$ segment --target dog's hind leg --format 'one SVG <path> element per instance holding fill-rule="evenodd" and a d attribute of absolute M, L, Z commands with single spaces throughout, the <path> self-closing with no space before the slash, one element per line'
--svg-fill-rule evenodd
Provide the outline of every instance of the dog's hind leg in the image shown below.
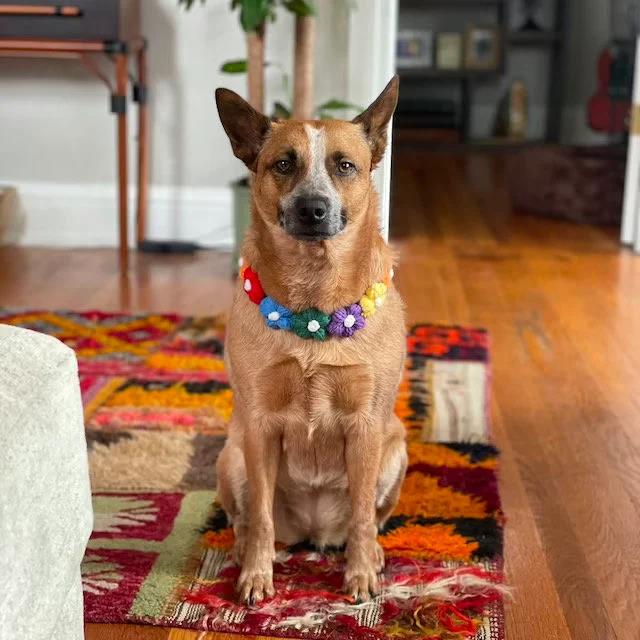
<path fill-rule="evenodd" d="M 380 475 L 377 488 L 376 505 L 376 519 L 378 528 L 382 528 L 393 511 L 398 501 L 402 485 L 405 477 L 408 461 L 405 439 L 405 428 L 398 418 L 393 414 L 391 421 L 390 436 L 383 453 Z"/>
<path fill-rule="evenodd" d="M 408 459 L 405 440 L 405 432 L 404 427 L 395 414 L 392 418 L 391 435 L 384 449 L 377 489 L 376 502 L 376 523 L 379 530 L 383 528 L 397 504 L 406 472 Z M 379 573 L 384 569 L 385 561 L 383 548 L 377 542 L 376 557 L 376 568 Z"/>
<path fill-rule="evenodd" d="M 236 562 L 242 564 L 244 557 L 244 552 L 248 526 L 247 507 L 247 480 L 244 456 L 242 449 L 234 442 L 232 438 L 228 438 L 223 449 L 219 455 L 216 467 L 217 471 L 217 497 L 228 518 L 233 526 L 235 539 L 233 555 Z"/>

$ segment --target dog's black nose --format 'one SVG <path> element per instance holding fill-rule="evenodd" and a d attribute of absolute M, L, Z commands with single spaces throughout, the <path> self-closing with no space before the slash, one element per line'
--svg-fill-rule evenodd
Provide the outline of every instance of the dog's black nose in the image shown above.
<path fill-rule="evenodd" d="M 320 197 L 308 197 L 306 198 L 299 198 L 296 204 L 296 207 L 299 220 L 306 225 L 314 225 L 320 223 L 327 215 L 329 208 L 329 203 L 327 199 Z"/>

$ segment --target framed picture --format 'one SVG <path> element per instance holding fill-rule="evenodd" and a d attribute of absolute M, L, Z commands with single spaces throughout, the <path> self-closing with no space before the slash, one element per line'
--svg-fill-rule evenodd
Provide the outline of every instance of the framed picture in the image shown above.
<path fill-rule="evenodd" d="M 474 26 L 467 29 L 465 40 L 465 67 L 469 69 L 486 70 L 498 69 L 500 62 L 500 35 L 497 27 L 478 27 Z"/>
<path fill-rule="evenodd" d="M 397 38 L 397 68 L 428 67 L 433 67 L 433 32 L 428 30 L 399 30 Z"/>
<path fill-rule="evenodd" d="M 440 69 L 449 69 L 453 70 L 461 68 L 462 64 L 463 41 L 461 33 L 447 33 L 443 32 L 436 35 L 436 66 Z"/>

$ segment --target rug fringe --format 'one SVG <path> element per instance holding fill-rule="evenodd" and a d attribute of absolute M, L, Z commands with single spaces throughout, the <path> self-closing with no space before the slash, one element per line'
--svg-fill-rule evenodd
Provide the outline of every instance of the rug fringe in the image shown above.
<path fill-rule="evenodd" d="M 360 612 L 389 604 L 401 609 L 412 608 L 418 600 L 424 604 L 445 605 L 460 605 L 480 611 L 489 604 L 510 595 L 509 589 L 502 583 L 502 575 L 473 568 L 462 568 L 446 575 L 436 577 L 425 583 L 425 575 L 417 574 L 410 579 L 404 579 L 384 587 L 382 593 L 371 601 L 355 604 L 344 602 L 328 603 L 319 609 L 317 603 L 313 604 L 314 610 L 301 616 L 289 616 L 273 623 L 275 627 L 293 628 L 297 630 L 311 630 L 341 616 L 357 617 Z M 281 607 L 275 602 L 269 602 L 259 608 L 260 614 L 276 618 L 282 615 Z"/>

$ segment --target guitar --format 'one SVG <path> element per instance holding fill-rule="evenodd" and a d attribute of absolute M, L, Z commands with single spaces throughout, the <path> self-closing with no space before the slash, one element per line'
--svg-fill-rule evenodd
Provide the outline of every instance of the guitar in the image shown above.
<path fill-rule="evenodd" d="M 633 62 L 628 52 L 621 48 L 606 47 L 601 53 L 598 60 L 598 90 L 590 99 L 588 105 L 588 116 L 589 126 L 595 131 L 613 134 L 623 134 L 628 131 L 633 77 Z"/>

